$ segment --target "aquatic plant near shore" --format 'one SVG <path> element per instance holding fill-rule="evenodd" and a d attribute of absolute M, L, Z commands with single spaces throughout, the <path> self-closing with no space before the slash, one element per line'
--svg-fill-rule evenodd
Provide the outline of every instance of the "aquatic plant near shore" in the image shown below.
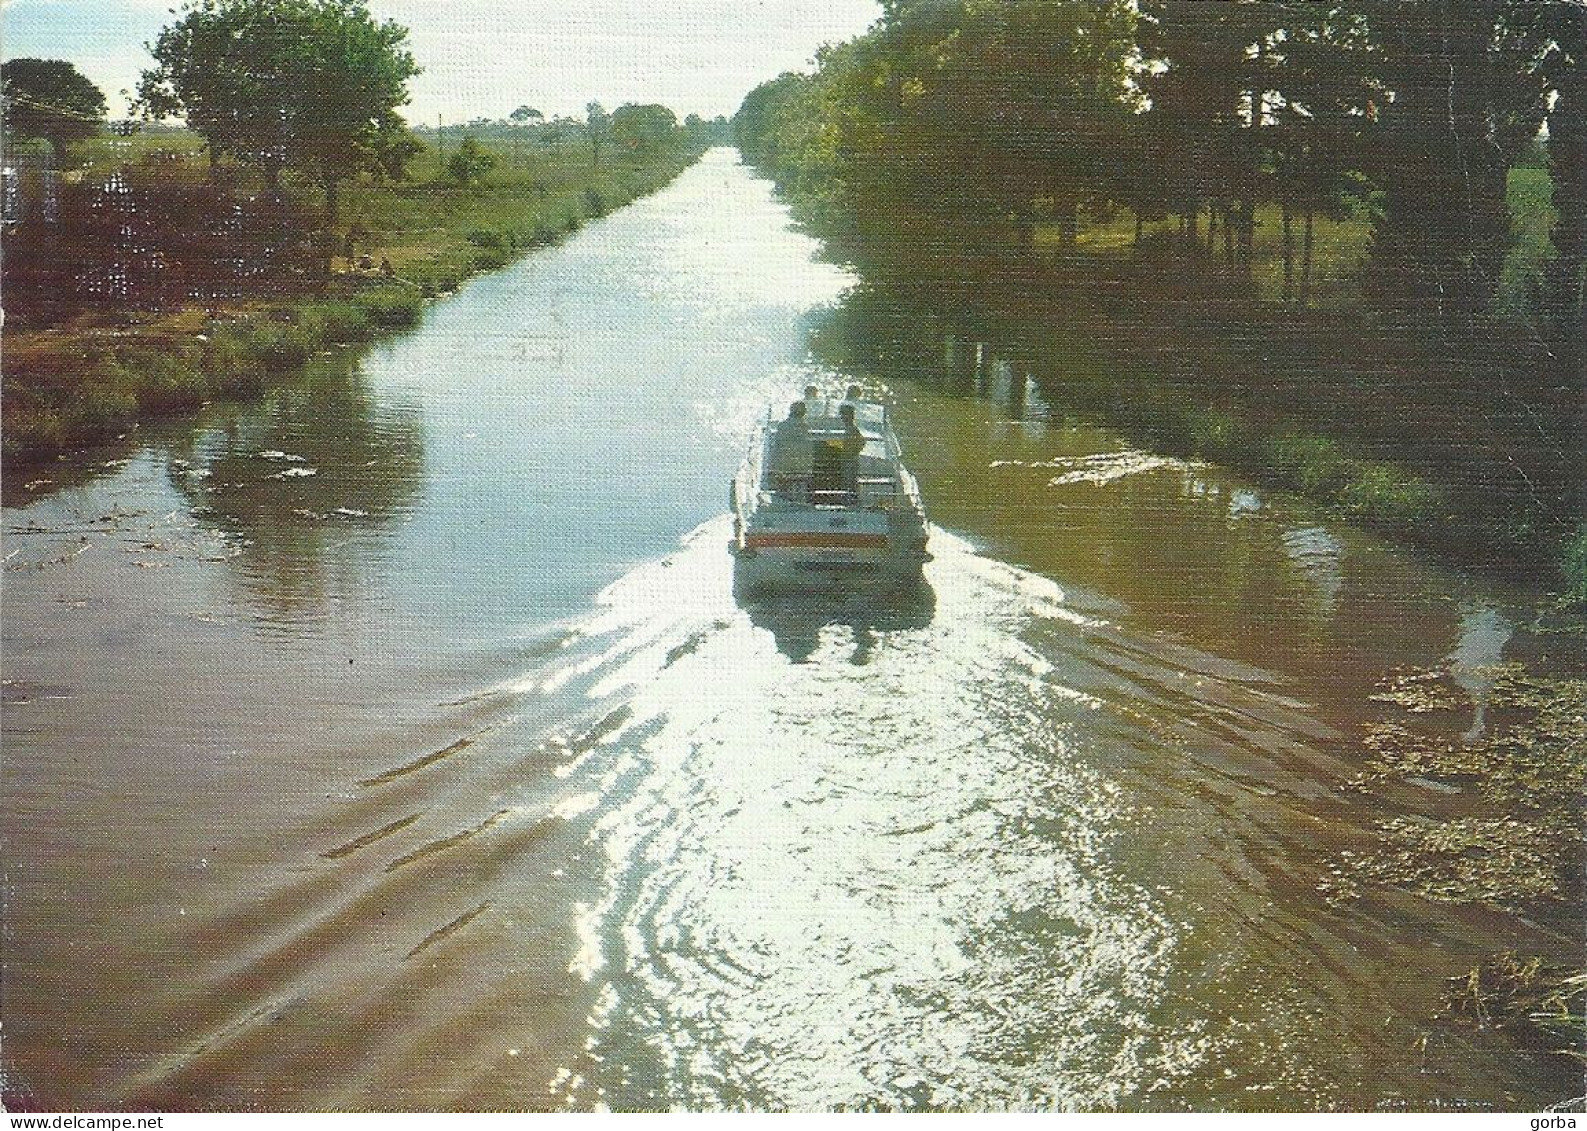
<path fill-rule="evenodd" d="M 1539 1052 L 1587 1066 L 1587 975 L 1547 962 L 1536 956 L 1524 958 L 1508 950 L 1472 968 L 1467 974 L 1450 978 L 1448 997 L 1438 1020 L 1454 1023 L 1508 1030 L 1520 1044 Z"/>

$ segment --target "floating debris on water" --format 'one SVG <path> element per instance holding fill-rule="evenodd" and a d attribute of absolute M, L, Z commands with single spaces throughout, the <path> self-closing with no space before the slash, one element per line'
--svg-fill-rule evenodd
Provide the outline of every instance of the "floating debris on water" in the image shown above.
<path fill-rule="evenodd" d="M 1397 705 L 1412 713 L 1427 713 L 1435 711 L 1459 709 L 1467 704 L 1465 697 L 1457 694 L 1451 683 L 1449 671 L 1432 671 L 1400 672 L 1383 682 L 1379 690 L 1369 697 L 1373 701 Z"/>
<path fill-rule="evenodd" d="M 1517 664 L 1494 665 L 1490 704 L 1511 721 L 1474 739 L 1431 733 L 1392 721 L 1372 725 L 1361 740 L 1371 755 L 1366 771 L 1347 786 L 1370 794 L 1389 784 L 1410 785 L 1442 799 L 1459 794 L 1462 811 L 1400 815 L 1379 823 L 1380 847 L 1370 852 L 1344 855 L 1321 886 L 1331 900 L 1355 897 L 1363 883 L 1383 884 L 1443 902 L 1482 904 L 1519 913 L 1569 906 L 1583 879 L 1580 846 L 1587 831 L 1587 679 L 1542 679 Z M 1446 671 L 1395 674 L 1371 698 L 1417 716 L 1461 705 L 1448 690 Z"/>

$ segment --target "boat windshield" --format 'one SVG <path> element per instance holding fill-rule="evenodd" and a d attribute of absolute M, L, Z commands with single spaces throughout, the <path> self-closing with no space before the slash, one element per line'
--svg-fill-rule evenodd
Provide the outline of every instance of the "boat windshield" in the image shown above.
<path fill-rule="evenodd" d="M 806 401 L 806 425 L 813 431 L 842 431 L 844 426 L 841 416 L 841 408 L 848 403 L 854 407 L 857 427 L 869 438 L 881 438 L 885 433 L 887 426 L 886 409 L 884 405 L 870 402 L 848 402 L 839 400 L 818 398 Z"/>

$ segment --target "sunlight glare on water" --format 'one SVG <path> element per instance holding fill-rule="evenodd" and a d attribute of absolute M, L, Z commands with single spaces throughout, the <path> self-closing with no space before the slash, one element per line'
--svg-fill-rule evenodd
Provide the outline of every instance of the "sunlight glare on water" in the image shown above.
<path fill-rule="evenodd" d="M 1175 934 L 1145 892 L 1111 875 L 1106 861 L 1120 804 L 1115 787 L 1075 759 L 1073 721 L 1098 703 L 1060 683 L 1051 664 L 1019 638 L 1025 623 L 1068 613 L 1055 585 L 977 558 L 965 543 L 939 531 L 929 578 L 936 609 L 907 627 L 886 627 L 889 608 L 855 609 L 823 626 L 802 661 L 779 650 L 775 634 L 732 605 L 722 520 L 696 530 L 677 555 L 637 571 L 606 592 L 591 634 L 614 640 L 590 693 L 601 698 L 628 688 L 626 720 L 589 766 L 611 806 L 593 829 L 611 867 L 605 897 L 584 911 L 582 973 L 611 987 L 581 1072 L 610 1106 L 924 1107 L 1104 1107 L 1193 1061 L 1191 1038 L 1159 1034 L 1145 1018 L 1146 1004 L 1161 993 Z M 1081 632 L 1089 620 L 1069 613 L 1068 630 Z"/>
<path fill-rule="evenodd" d="M 688 178 L 685 197 L 678 193 L 662 207 L 635 206 L 634 214 L 655 213 L 645 254 L 645 285 L 653 292 L 701 311 L 714 320 L 739 318 L 746 312 L 778 307 L 804 312 L 830 304 L 857 281 L 855 275 L 839 266 L 817 260 L 821 245 L 788 224 L 786 206 L 767 190 L 766 182 L 744 176 L 737 156 L 728 150 L 715 150 L 707 154 Z"/>

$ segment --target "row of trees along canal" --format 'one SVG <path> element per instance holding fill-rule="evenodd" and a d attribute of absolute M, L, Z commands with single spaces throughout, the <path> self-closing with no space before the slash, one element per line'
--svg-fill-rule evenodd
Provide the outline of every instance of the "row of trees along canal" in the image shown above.
<path fill-rule="evenodd" d="M 152 57 L 136 93 L 142 120 L 106 127 L 104 95 L 67 60 L 12 59 L 3 68 L 7 162 L 5 439 L 8 458 L 25 460 L 120 434 L 139 416 L 188 409 L 214 396 L 252 392 L 328 343 L 354 341 L 416 320 L 424 298 L 454 288 L 473 271 L 500 266 L 522 249 L 556 241 L 588 220 L 664 184 L 707 146 L 727 140 L 727 121 L 679 120 L 662 105 L 589 106 L 583 119 L 547 118 L 526 104 L 499 122 L 477 119 L 461 129 L 414 130 L 401 116 L 409 81 L 421 71 L 402 26 L 373 17 L 364 0 L 191 0 L 147 47 Z"/>
<path fill-rule="evenodd" d="M 1113 414 L 1162 440 L 1270 475 L 1420 541 L 1528 569 L 1539 553 L 1566 555 L 1587 600 L 1587 531 L 1581 524 L 1583 289 L 1587 226 L 1587 8 L 1574 0 L 1327 0 L 1320 2 L 1153 0 L 883 0 L 884 15 L 865 36 L 822 50 L 814 75 L 786 74 L 753 90 L 734 121 L 741 150 L 776 178 L 806 218 L 848 247 L 874 282 L 892 277 L 913 295 L 934 279 L 943 303 L 990 316 L 1020 308 L 1027 347 L 1035 325 L 1100 294 L 1121 296 L 1136 341 L 1201 357 L 1201 365 L 1176 361 L 1176 384 L 1201 384 L 1154 418 L 1137 404 Z M 1076 389 L 1073 399 L 1118 408 L 1118 398 Z M 1274 349 L 1285 361 L 1255 372 L 1255 355 Z M 1507 435 L 1497 421 L 1531 422 Z M 1452 405 L 1466 418 L 1445 430 Z"/>

